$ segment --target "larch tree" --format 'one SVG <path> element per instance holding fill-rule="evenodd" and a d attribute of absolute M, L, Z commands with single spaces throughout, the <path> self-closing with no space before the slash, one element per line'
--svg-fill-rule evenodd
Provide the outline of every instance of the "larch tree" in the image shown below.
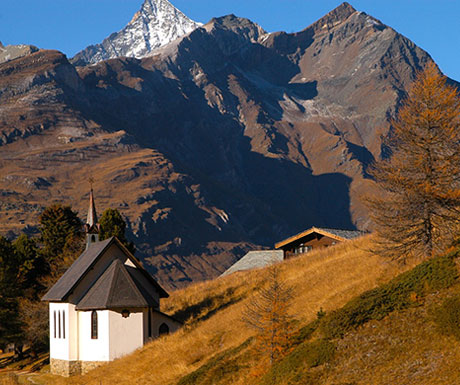
<path fill-rule="evenodd" d="M 243 313 L 242 321 L 249 327 L 256 331 L 255 347 L 262 356 L 258 368 L 262 373 L 286 355 L 289 350 L 289 337 L 291 336 L 293 316 L 289 314 L 289 309 L 293 296 L 293 292 L 291 287 L 287 286 L 280 276 L 280 266 L 274 265 L 268 268 L 266 279 L 266 287 L 264 287 L 249 301 Z"/>
<path fill-rule="evenodd" d="M 447 84 L 446 79 L 439 71 L 435 64 L 431 63 L 419 74 L 399 112 L 396 120 L 392 121 L 393 131 L 388 143 L 391 154 L 387 159 L 380 160 L 375 163 L 371 172 L 381 191 L 375 196 L 365 198 L 377 235 L 378 252 L 402 259 L 409 253 L 422 258 L 429 258 L 446 247 L 457 235 L 460 218 L 460 99 L 457 89 Z"/>

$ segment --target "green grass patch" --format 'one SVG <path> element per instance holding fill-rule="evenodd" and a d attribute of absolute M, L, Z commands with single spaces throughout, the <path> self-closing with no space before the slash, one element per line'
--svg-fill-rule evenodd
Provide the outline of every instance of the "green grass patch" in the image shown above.
<path fill-rule="evenodd" d="M 454 336 L 458 340 L 460 340 L 460 294 L 452 297 L 445 299 L 442 304 L 432 310 L 431 314 L 437 326 L 439 331 L 444 334 Z"/>
<path fill-rule="evenodd" d="M 236 375 L 240 369 L 240 368 L 244 366 L 244 360 L 239 359 L 239 354 L 250 345 L 252 338 L 250 338 L 242 344 L 234 348 L 228 349 L 212 358 L 205 364 L 200 367 L 196 370 L 180 379 L 177 385 L 211 385 L 220 383 L 224 378 Z"/>
<path fill-rule="evenodd" d="M 305 342 L 296 347 L 290 354 L 277 363 L 275 363 L 271 369 L 262 379 L 260 385 L 266 385 L 277 384 L 281 383 L 294 384 L 300 383 L 305 384 L 315 383 L 315 375 L 308 373 L 308 369 L 318 366 L 331 361 L 335 354 L 335 345 L 330 341 L 326 339 L 320 339 L 312 342 Z"/>
<path fill-rule="evenodd" d="M 445 256 L 436 257 L 417 266 L 413 269 L 395 278 L 390 282 L 375 289 L 368 291 L 353 299 L 340 309 L 332 312 L 321 319 L 320 329 L 326 338 L 338 338 L 343 336 L 346 332 L 371 320 L 380 320 L 393 311 L 404 309 L 417 304 L 417 300 L 429 293 L 452 286 L 458 280 L 458 271 L 454 260 L 458 255 L 458 251 Z"/>
<path fill-rule="evenodd" d="M 316 319 L 301 328 L 294 334 L 290 340 L 290 346 L 293 347 L 297 346 L 302 343 L 309 340 L 312 336 L 315 331 L 317 330 L 320 324 L 320 320 Z"/>

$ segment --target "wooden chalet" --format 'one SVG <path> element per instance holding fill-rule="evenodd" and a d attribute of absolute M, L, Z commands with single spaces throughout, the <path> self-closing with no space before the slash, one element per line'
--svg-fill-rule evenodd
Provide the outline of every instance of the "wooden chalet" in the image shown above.
<path fill-rule="evenodd" d="M 297 255 L 306 253 L 314 249 L 332 246 L 338 243 L 353 239 L 365 234 L 359 231 L 332 229 L 313 227 L 309 229 L 286 239 L 275 244 L 275 249 L 279 249 L 283 250 L 283 258 L 286 259 Z"/>

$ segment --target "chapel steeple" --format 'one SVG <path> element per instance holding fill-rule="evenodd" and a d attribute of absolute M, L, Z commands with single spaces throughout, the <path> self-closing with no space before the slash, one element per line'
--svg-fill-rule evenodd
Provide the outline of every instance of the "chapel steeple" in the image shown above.
<path fill-rule="evenodd" d="M 87 220 L 85 225 L 86 241 L 86 250 L 91 244 L 99 241 L 99 237 L 100 225 L 98 222 L 96 210 L 92 185 L 93 181 L 90 177 L 90 182 L 91 186 L 89 200 L 89 207 L 87 216 Z"/>

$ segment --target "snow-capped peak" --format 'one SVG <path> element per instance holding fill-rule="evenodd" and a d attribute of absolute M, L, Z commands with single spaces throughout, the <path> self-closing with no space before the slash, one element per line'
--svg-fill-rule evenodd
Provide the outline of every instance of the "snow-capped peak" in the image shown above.
<path fill-rule="evenodd" d="M 175 7 L 167 0 L 145 0 L 141 8 L 134 16 L 130 22 L 120 31 L 111 35 L 100 44 L 90 46 L 77 54 L 72 60 L 76 64 L 96 63 L 100 61 L 123 56 L 141 58 L 149 55 L 154 50 L 190 32 L 201 25 L 201 24 L 190 19 Z"/>

